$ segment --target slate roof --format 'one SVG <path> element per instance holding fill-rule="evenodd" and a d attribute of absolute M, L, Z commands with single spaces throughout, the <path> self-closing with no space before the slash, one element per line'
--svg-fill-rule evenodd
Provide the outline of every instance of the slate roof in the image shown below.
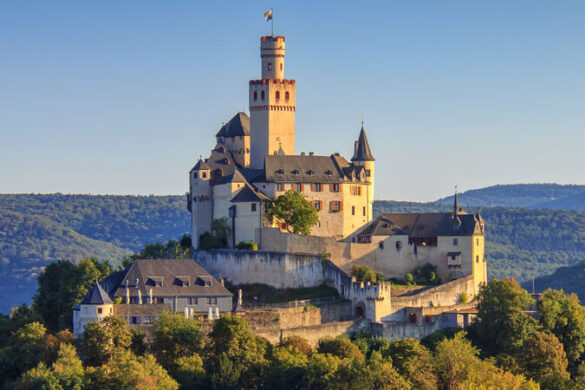
<path fill-rule="evenodd" d="M 86 296 L 80 304 L 96 304 L 96 305 L 113 303 L 113 302 L 108 294 L 102 287 L 97 281 L 92 288 L 88 292 Z"/>
<path fill-rule="evenodd" d="M 205 162 L 205 161 L 200 158 L 193 168 L 192 167 L 191 172 L 195 171 L 204 170 L 209 170 L 210 168 Z"/>
<path fill-rule="evenodd" d="M 373 161 L 375 160 L 371 151 L 364 128 L 362 123 L 362 126 L 355 151 L 353 156 L 351 160 L 354 161 Z"/>
<path fill-rule="evenodd" d="M 246 136 L 250 136 L 250 120 L 247 114 L 243 112 L 238 112 L 235 116 L 231 118 L 228 122 L 221 127 L 219 131 L 216 135 L 216 137 L 225 137 Z"/>
<path fill-rule="evenodd" d="M 235 203 L 242 202 L 257 202 L 264 201 L 270 199 L 270 198 L 261 192 L 255 190 L 250 186 L 246 184 L 230 201 Z"/>
<path fill-rule="evenodd" d="M 358 235 L 381 235 L 385 236 L 394 235 L 407 235 L 412 238 L 424 238 L 442 236 L 469 236 L 475 234 L 483 234 L 481 227 L 480 221 L 472 214 L 461 213 L 454 217 L 453 213 L 410 213 L 406 214 L 383 214 L 376 219 Z M 457 222 L 458 229 L 454 229 L 454 222 Z"/>
<path fill-rule="evenodd" d="M 127 280 L 131 296 L 138 296 L 136 281 L 138 279 L 138 286 L 144 299 L 149 296 L 149 289 L 153 289 L 153 296 L 160 297 L 174 297 L 178 296 L 197 297 L 225 297 L 233 295 L 194 260 L 186 259 L 141 259 L 135 261 L 127 270 L 119 285 L 115 289 L 112 296 L 119 297 L 126 297 L 125 285 Z M 155 287 L 155 281 L 162 280 L 162 287 Z M 188 285 L 183 284 L 187 281 Z"/>
<path fill-rule="evenodd" d="M 265 182 L 292 182 L 315 183 L 341 183 L 354 180 L 365 180 L 365 175 L 357 176 L 352 176 L 352 172 L 362 172 L 341 157 L 336 155 L 327 156 L 305 155 L 267 155 L 265 158 Z M 262 179 L 256 179 L 257 182 Z"/>

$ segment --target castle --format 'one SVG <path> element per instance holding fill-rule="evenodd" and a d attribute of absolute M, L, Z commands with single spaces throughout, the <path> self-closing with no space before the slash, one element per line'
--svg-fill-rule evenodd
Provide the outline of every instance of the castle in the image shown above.
<path fill-rule="evenodd" d="M 197 249 L 200 235 L 209 230 L 214 219 L 229 217 L 233 232 L 231 246 L 240 241 L 260 241 L 258 230 L 265 226 L 263 201 L 276 198 L 289 190 L 300 191 L 319 213 L 319 222 L 312 230 L 311 235 L 342 239 L 372 220 L 374 185 L 374 160 L 363 126 L 355 143 L 355 151 L 350 163 L 337 153 L 326 156 L 317 156 L 312 153 L 295 155 L 295 138 L 296 82 L 284 77 L 285 38 L 281 36 L 263 36 L 261 40 L 262 79 L 249 81 L 249 105 L 250 117 L 240 111 L 216 133 L 216 144 L 207 160 L 199 159 L 189 173 L 188 209 L 192 212 L 192 235 L 194 247 Z M 285 232 L 288 226 L 280 224 L 279 228 Z"/>
<path fill-rule="evenodd" d="M 456 197 L 452 213 L 383 214 L 373 219 L 375 162 L 363 124 L 354 145 L 354 153 L 350 161 L 336 153 L 326 156 L 303 153 L 295 154 L 296 81 L 284 78 L 285 38 L 281 36 L 263 36 L 260 41 L 261 79 L 249 81 L 249 117 L 240 111 L 216 132 L 216 143 L 208 158 L 198 160 L 189 173 L 189 190 L 187 204 L 191 217 L 193 247 L 198 250 L 200 235 L 210 231 L 213 220 L 226 217 L 233 231 L 228 247 L 234 248 L 239 241 L 253 241 L 258 244 L 259 252 L 233 251 L 196 251 L 196 259 L 215 276 L 221 276 L 234 283 L 262 283 L 281 288 L 303 287 L 327 282 L 337 288 L 341 296 L 354 301 L 354 314 L 365 316 L 375 322 L 389 321 L 396 318 L 397 312 L 421 300 L 413 294 L 414 299 L 390 298 L 390 285 L 360 284 L 349 277 L 354 265 L 365 265 L 388 278 L 402 278 L 429 263 L 443 283 L 440 293 L 423 293 L 425 300 L 420 307 L 446 306 L 457 304 L 462 293 L 472 298 L 487 280 L 486 261 L 484 255 L 484 224 L 480 215 L 467 214 L 460 209 Z M 265 202 L 278 198 L 288 190 L 299 191 L 318 211 L 319 221 L 307 236 L 290 233 L 284 223 L 270 223 L 264 219 Z M 325 255 L 330 261 L 331 267 L 323 271 L 318 260 Z"/>

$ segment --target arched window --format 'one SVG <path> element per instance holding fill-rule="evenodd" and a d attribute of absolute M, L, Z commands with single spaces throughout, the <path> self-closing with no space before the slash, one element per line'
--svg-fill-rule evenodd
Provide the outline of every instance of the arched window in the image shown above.
<path fill-rule="evenodd" d="M 283 65 L 281 62 L 280 67 L 281 72 L 283 69 Z"/>
<path fill-rule="evenodd" d="M 254 91 L 253 98 L 255 102 L 257 99 L 257 91 Z"/>
<path fill-rule="evenodd" d="M 265 92 L 263 91 L 261 91 L 261 100 L 264 100 L 265 98 Z"/>
<path fill-rule="evenodd" d="M 286 91 L 285 94 L 285 101 L 289 102 L 287 101 L 289 101 L 290 95 L 288 91 Z"/>
<path fill-rule="evenodd" d="M 280 95 L 279 91 L 276 91 L 275 96 L 276 100 L 279 100 L 280 99 Z"/>

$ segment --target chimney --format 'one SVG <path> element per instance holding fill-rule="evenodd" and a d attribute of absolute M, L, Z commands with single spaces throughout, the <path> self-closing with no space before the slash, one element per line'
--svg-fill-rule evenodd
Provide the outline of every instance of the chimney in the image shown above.
<path fill-rule="evenodd" d="M 222 288 L 223 287 L 225 287 L 225 279 L 221 278 L 220 280 Z"/>

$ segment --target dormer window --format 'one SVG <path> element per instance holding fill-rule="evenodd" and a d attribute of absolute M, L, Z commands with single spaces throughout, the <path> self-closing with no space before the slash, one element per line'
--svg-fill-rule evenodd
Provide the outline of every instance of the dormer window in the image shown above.
<path fill-rule="evenodd" d="M 190 276 L 176 276 L 175 284 L 179 286 L 185 287 L 189 287 L 191 285 L 190 280 L 191 279 Z"/>
<path fill-rule="evenodd" d="M 279 169 L 274 172 L 277 174 L 284 174 L 284 171 L 281 169 Z"/>
<path fill-rule="evenodd" d="M 294 170 L 290 172 L 295 175 L 299 175 L 300 171 L 299 173 L 299 170 L 295 170 L 297 169 Z"/>
<path fill-rule="evenodd" d="M 163 287 L 163 277 L 161 276 L 149 276 L 146 283 L 147 284 L 151 286 L 158 287 Z"/>
<path fill-rule="evenodd" d="M 310 170 L 305 173 L 310 176 L 314 175 L 314 171 L 312 170 Z"/>
<path fill-rule="evenodd" d="M 207 173 L 206 172 L 202 172 L 201 175 L 202 178 L 206 178 L 207 177 Z"/>

